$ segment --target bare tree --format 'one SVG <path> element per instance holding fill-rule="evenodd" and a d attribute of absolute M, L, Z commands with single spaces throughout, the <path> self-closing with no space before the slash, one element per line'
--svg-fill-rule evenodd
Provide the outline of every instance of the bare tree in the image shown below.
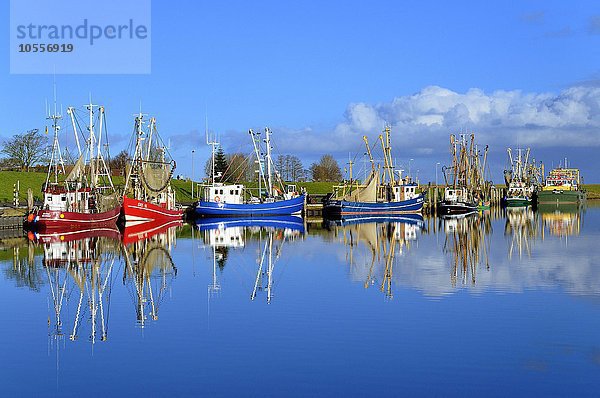
<path fill-rule="evenodd" d="M 16 134 L 9 140 L 4 140 L 0 153 L 6 155 L 8 161 L 26 172 L 31 170 L 29 169 L 47 158 L 47 137 L 41 133 L 37 129 L 33 129 L 21 134 Z"/>
<path fill-rule="evenodd" d="M 311 173 L 313 181 L 340 181 L 342 177 L 340 168 L 337 162 L 332 155 L 323 155 L 318 163 L 313 163 L 310 168 Z"/>
<path fill-rule="evenodd" d="M 254 177 L 254 171 L 252 167 L 253 163 L 250 162 L 247 156 L 242 153 L 236 153 L 226 156 L 228 167 L 226 174 L 226 180 L 234 182 L 251 181 Z"/>
<path fill-rule="evenodd" d="M 126 150 L 123 150 L 110 160 L 109 165 L 110 168 L 113 172 L 117 170 L 124 175 L 126 175 L 126 169 L 127 165 L 131 162 L 131 158 Z"/>
<path fill-rule="evenodd" d="M 301 161 L 298 157 L 291 155 L 279 155 L 275 162 L 275 167 L 280 174 L 281 178 L 285 181 L 297 182 L 299 180 L 304 178 L 304 168 Z"/>

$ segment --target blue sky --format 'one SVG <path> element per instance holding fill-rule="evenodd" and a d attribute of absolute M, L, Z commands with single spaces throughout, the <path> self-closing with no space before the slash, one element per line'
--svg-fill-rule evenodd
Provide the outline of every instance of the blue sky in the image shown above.
<path fill-rule="evenodd" d="M 600 147 L 600 3 L 591 1 L 454 2 L 428 1 L 403 2 L 373 1 L 316 2 L 310 1 L 291 3 L 276 1 L 241 2 L 172 2 L 153 0 L 152 5 L 152 72 L 147 75 L 57 75 L 59 101 L 65 105 L 83 105 L 90 94 L 106 107 L 113 154 L 127 145 L 133 122 L 132 117 L 142 101 L 144 111 L 157 117 L 162 138 L 171 142 L 179 173 L 190 175 L 191 148 L 196 148 L 196 161 L 204 162 L 210 151 L 204 143 L 204 120 L 207 112 L 210 130 L 217 133 L 226 151 L 251 151 L 246 129 L 272 127 L 277 152 L 295 154 L 304 160 L 306 167 L 324 153 L 332 153 L 343 163 L 349 153 L 363 155 L 362 134 L 375 139 L 385 122 L 392 124 L 395 156 L 402 165 L 412 158 L 413 171 L 419 168 L 421 180 L 434 180 L 435 162 L 448 163 L 448 134 L 459 131 L 476 131 L 482 144 L 491 144 L 491 164 L 497 181 L 506 163 L 506 146 L 529 145 L 536 157 L 550 165 L 567 156 L 580 166 L 588 181 L 600 182 L 596 174 L 600 163 L 595 154 Z M 28 129 L 45 126 L 44 103 L 52 97 L 52 75 L 10 75 L 9 70 L 9 41 L 7 36 L 0 38 L 0 137 L 5 138 Z M 9 20 L 9 6 L 6 0 L 0 8 L 0 20 Z"/>

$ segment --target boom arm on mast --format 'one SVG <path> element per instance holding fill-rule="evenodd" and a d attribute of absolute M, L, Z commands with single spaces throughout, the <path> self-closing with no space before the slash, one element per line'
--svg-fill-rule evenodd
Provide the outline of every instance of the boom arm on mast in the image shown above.
<path fill-rule="evenodd" d="M 371 151 L 368 141 L 368 140 L 367 136 L 363 136 L 363 139 L 365 143 L 368 157 L 372 167 L 372 171 L 376 170 L 375 169 L 375 166 Z"/>

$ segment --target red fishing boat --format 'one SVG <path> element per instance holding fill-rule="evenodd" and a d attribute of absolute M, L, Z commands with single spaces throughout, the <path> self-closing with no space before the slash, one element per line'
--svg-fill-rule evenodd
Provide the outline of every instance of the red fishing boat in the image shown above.
<path fill-rule="evenodd" d="M 120 213 L 120 198 L 117 194 L 112 181 L 110 172 L 101 151 L 108 149 L 102 142 L 103 133 L 106 138 L 106 127 L 104 107 L 90 104 L 86 106 L 89 116 L 88 134 L 83 151 L 78 137 L 83 133 L 80 122 L 76 118 L 74 108 L 70 107 L 66 111 L 70 115 L 79 157 L 69 174 L 65 176 L 65 167 L 60 148 L 58 137 L 60 127 L 58 122 L 61 117 L 57 112 L 47 118 L 53 119 L 54 141 L 46 181 L 42 188 L 43 198 L 43 205 L 29 214 L 27 221 L 30 227 L 39 231 L 55 230 L 56 231 L 101 228 L 115 226 Z"/>
<path fill-rule="evenodd" d="M 183 216 L 183 210 L 176 205 L 175 196 L 170 184 L 175 167 L 175 163 L 168 152 L 168 148 L 163 143 L 158 133 L 156 125 L 156 119 L 151 117 L 146 127 L 143 113 L 139 113 L 135 118 L 134 128 L 135 146 L 133 150 L 132 162 L 127 174 L 125 185 L 122 209 L 122 216 L 126 224 L 152 222 L 150 221 L 165 222 L 176 220 L 181 220 Z"/>

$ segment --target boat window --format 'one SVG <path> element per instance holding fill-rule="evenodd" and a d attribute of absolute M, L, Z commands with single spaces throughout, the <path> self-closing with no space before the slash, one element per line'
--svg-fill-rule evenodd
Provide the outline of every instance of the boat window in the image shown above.
<path fill-rule="evenodd" d="M 48 195 L 47 198 L 48 201 L 52 201 L 52 196 Z"/>
<path fill-rule="evenodd" d="M 239 195 L 239 191 L 237 190 L 235 190 L 235 195 Z"/>
<path fill-rule="evenodd" d="M 232 190 L 230 190 L 230 195 L 233 195 L 234 193 L 234 191 Z"/>
<path fill-rule="evenodd" d="M 61 201 L 66 201 L 66 197 L 64 196 L 62 196 L 61 199 Z"/>

